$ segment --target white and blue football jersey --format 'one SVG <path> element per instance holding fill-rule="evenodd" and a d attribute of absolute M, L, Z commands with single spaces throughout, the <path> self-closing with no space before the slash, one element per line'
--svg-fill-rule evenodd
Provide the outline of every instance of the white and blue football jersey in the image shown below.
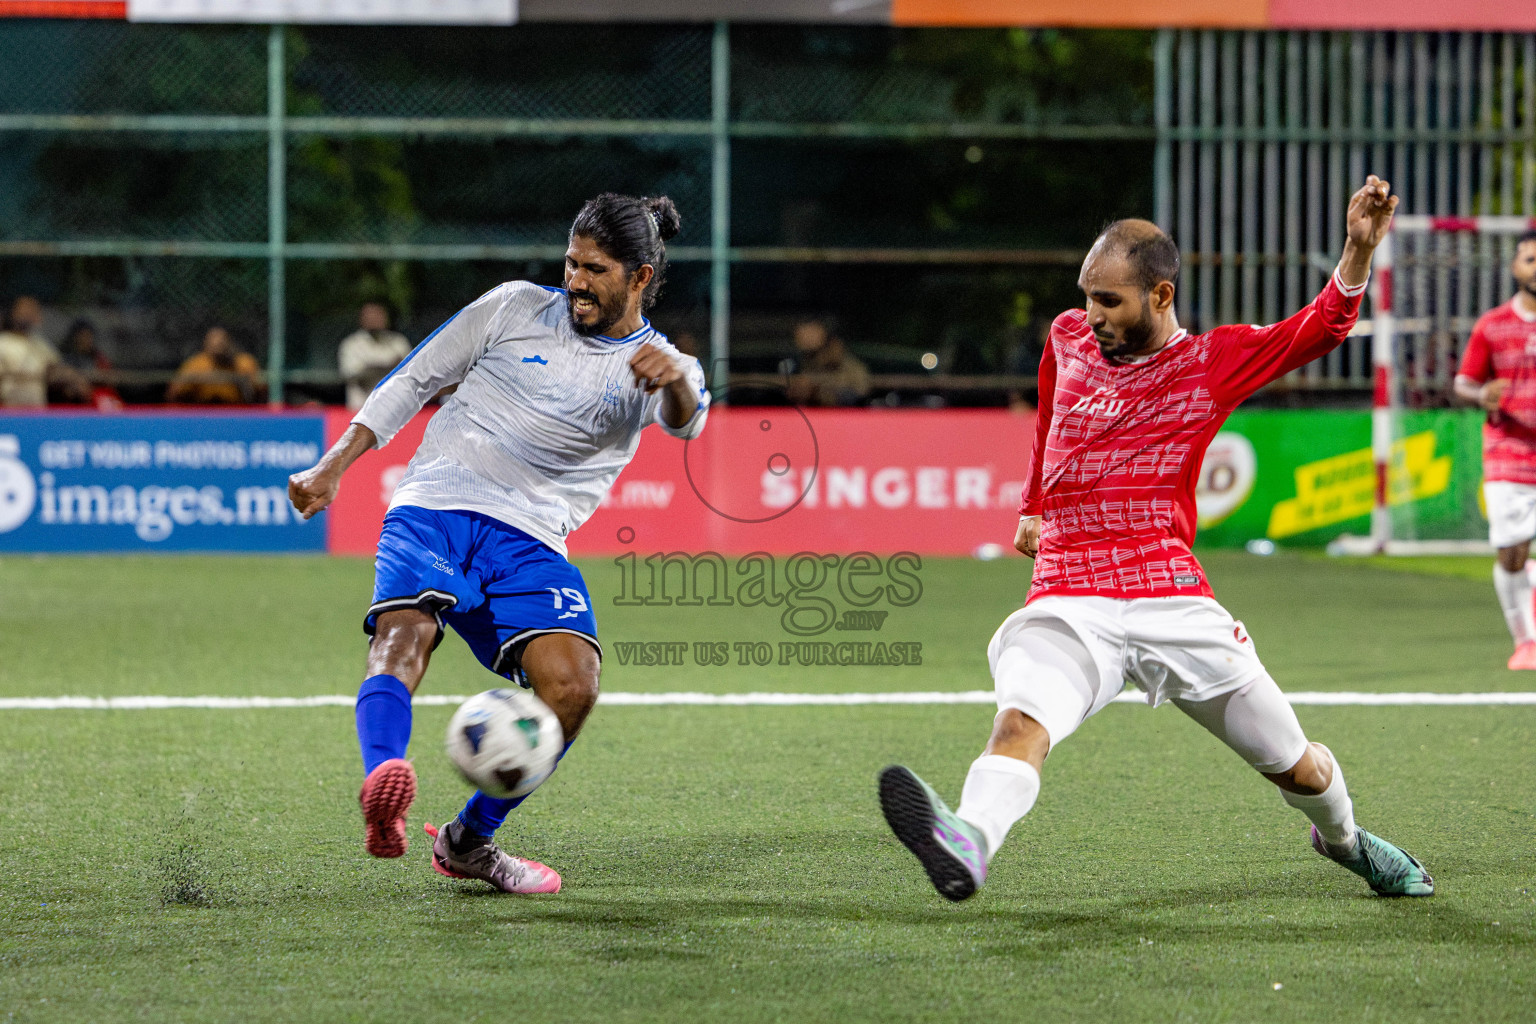
<path fill-rule="evenodd" d="M 581 336 L 570 325 L 565 292 L 519 280 L 499 285 L 466 307 L 421 343 L 372 393 L 352 421 L 373 430 L 381 448 L 441 389 L 459 385 L 428 425 L 423 441 L 395 491 L 390 505 L 477 511 L 519 528 L 563 554 L 566 536 L 588 519 L 636 451 L 642 429 L 654 421 L 673 436 L 691 440 L 702 431 L 710 398 L 698 360 L 683 356 L 647 320 L 639 331 L 620 339 Z M 682 428 L 672 428 L 660 418 L 662 390 L 649 394 L 636 386 L 628 362 L 645 342 L 685 361 L 687 378 L 698 397 L 698 410 Z"/>

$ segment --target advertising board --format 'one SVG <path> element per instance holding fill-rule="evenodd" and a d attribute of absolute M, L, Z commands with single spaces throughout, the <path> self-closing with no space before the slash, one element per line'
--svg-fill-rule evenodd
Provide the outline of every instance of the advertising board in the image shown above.
<path fill-rule="evenodd" d="M 324 551 L 324 518 L 306 523 L 293 513 L 286 500 L 288 474 L 313 463 L 323 449 L 323 420 L 315 415 L 133 413 L 116 415 L 50 414 L 0 416 L 0 551 Z"/>

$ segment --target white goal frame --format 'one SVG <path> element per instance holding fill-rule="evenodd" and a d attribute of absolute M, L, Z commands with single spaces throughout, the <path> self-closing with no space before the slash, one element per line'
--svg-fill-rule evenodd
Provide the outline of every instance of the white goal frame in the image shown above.
<path fill-rule="evenodd" d="M 1445 217 L 1422 215 L 1403 215 L 1395 217 L 1391 228 L 1376 251 L 1370 289 L 1373 317 L 1371 325 L 1373 374 L 1372 449 L 1375 474 L 1375 489 L 1369 536 L 1361 537 L 1344 534 L 1328 546 L 1331 553 L 1350 555 L 1417 555 L 1493 553 L 1488 541 L 1395 539 L 1389 502 L 1390 464 L 1396 425 L 1402 409 L 1402 383 L 1398 371 L 1398 355 L 1404 335 L 1393 307 L 1394 285 L 1394 236 L 1410 233 L 1455 233 L 1509 237 L 1536 228 L 1536 218 L 1509 216 Z"/>

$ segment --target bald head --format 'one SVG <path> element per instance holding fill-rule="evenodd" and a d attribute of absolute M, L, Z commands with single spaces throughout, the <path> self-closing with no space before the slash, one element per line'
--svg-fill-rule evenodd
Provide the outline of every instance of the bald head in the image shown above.
<path fill-rule="evenodd" d="M 1084 261 L 1078 282 L 1087 299 L 1085 312 L 1102 354 L 1111 361 L 1149 355 L 1161 348 L 1178 328 L 1173 306 L 1180 257 L 1172 240 L 1156 225 L 1144 220 L 1130 219 L 1113 222 L 1100 234 Z"/>
<path fill-rule="evenodd" d="M 1085 261 L 1085 266 L 1096 259 L 1124 260 L 1130 275 L 1143 291 L 1150 291 L 1163 281 L 1176 285 L 1180 263 L 1178 249 L 1172 239 L 1153 222 L 1135 218 L 1118 220 L 1108 225 L 1096 240 Z"/>

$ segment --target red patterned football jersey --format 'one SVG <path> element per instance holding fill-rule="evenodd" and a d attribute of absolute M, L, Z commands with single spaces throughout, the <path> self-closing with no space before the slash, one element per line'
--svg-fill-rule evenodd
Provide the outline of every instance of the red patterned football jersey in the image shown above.
<path fill-rule="evenodd" d="M 1142 361 L 1118 365 L 1103 357 L 1082 309 L 1065 312 L 1054 321 L 1039 371 L 1040 398 L 1032 463 L 1019 514 L 1042 516 L 1041 540 L 1029 600 L 1048 594 L 1092 595 L 1122 598 L 1214 595 L 1190 547 L 1196 533 L 1196 482 L 1206 448 L 1232 410 L 1261 387 L 1338 346 L 1355 322 L 1365 285 L 1345 290 L 1336 275 L 1309 306 L 1286 320 L 1270 326 L 1227 326 L 1194 337 L 1180 330 L 1163 349 Z"/>
<path fill-rule="evenodd" d="M 1498 412 L 1490 414 L 1484 428 L 1484 479 L 1536 485 L 1536 316 L 1526 317 L 1513 299 L 1484 314 L 1475 325 L 1464 352 L 1459 374 L 1482 384 L 1496 377 L 1510 381 L 1502 395 Z"/>

